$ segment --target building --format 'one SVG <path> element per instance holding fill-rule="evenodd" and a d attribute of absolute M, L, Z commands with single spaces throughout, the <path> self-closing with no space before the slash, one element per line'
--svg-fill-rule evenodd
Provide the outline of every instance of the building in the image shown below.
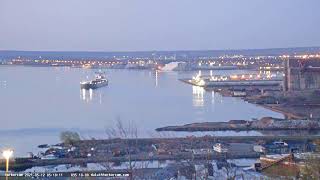
<path fill-rule="evenodd" d="M 299 59 L 294 58 L 287 60 L 285 63 L 285 69 L 284 90 L 286 91 L 294 91 L 313 90 L 320 89 L 320 59 Z"/>

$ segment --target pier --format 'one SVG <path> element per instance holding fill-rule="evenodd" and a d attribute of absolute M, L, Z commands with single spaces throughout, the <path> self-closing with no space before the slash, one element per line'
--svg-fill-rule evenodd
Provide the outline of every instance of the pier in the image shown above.
<path fill-rule="evenodd" d="M 247 88 L 254 89 L 264 89 L 277 90 L 281 90 L 282 88 L 283 79 L 278 77 L 276 77 L 269 75 L 265 76 L 248 74 L 243 74 L 226 76 L 216 75 L 205 76 L 201 76 L 201 73 L 191 79 L 180 79 L 180 81 L 190 84 L 194 86 L 198 86 L 211 89 L 249 89 Z"/>

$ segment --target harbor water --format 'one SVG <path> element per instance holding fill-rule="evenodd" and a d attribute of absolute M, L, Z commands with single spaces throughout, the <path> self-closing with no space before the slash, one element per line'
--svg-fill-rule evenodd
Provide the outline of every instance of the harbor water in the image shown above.
<path fill-rule="evenodd" d="M 1 121 L 0 136 L 0 149 L 8 147 L 15 149 L 16 155 L 24 156 L 30 151 L 36 152 L 39 144 L 58 143 L 60 131 L 70 130 L 79 132 L 83 139 L 97 138 L 107 138 L 105 130 L 115 125 L 115 121 L 119 120 L 124 124 L 133 124 L 138 130 L 138 136 L 143 137 L 201 135 L 205 133 L 181 133 L 183 132 L 159 134 L 155 132 L 155 128 L 172 125 L 179 125 L 196 122 L 225 121 L 236 119 L 242 119 L 247 120 L 269 116 L 281 118 L 281 114 L 245 102 L 239 98 L 225 97 L 213 92 L 206 92 L 203 88 L 190 86 L 178 80 L 182 78 L 190 78 L 198 72 L 157 72 L 149 70 L 139 70 L 111 69 L 105 70 L 109 82 L 108 86 L 93 90 L 81 90 L 78 82 L 93 78 L 97 69 L 86 69 L 63 67 L 35 67 L 13 66 L 0 66 L 0 117 Z M 216 135 L 262 135 L 258 132 L 225 132 L 208 133 Z M 241 73 L 241 71 L 214 71 L 213 74 L 232 74 Z M 201 72 L 205 74 L 211 72 Z"/>

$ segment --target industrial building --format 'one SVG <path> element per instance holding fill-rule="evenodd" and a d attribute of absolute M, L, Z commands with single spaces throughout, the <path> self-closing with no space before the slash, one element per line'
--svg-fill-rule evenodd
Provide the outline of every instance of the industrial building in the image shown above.
<path fill-rule="evenodd" d="M 311 90 L 315 90 L 320 89 L 320 59 L 299 59 L 293 58 L 286 61 L 285 62 L 285 71 L 284 86 L 284 90 L 287 91 L 296 91 Z"/>

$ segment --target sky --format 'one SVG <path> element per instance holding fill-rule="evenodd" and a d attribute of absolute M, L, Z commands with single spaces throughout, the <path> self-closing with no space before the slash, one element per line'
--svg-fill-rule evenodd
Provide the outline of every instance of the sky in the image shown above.
<path fill-rule="evenodd" d="M 251 49 L 270 48 L 293 47 L 320 46 L 320 19 L 320 0 L 0 0 L 0 50 L 26 50 L 49 51 L 137 51 L 160 50 L 211 50 L 234 49 Z"/>

